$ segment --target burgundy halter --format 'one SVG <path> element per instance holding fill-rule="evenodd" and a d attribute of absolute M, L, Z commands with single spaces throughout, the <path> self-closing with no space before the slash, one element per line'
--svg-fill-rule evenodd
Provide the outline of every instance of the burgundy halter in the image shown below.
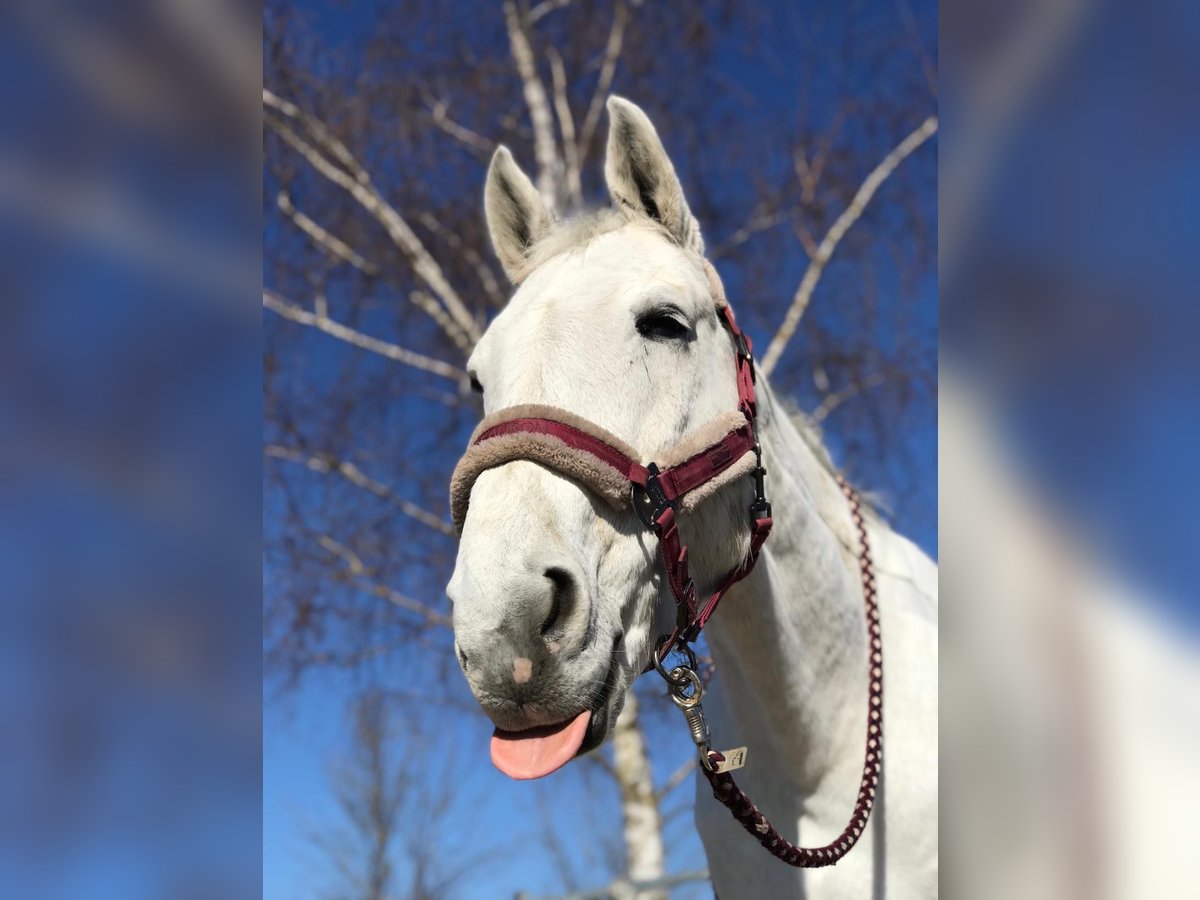
<path fill-rule="evenodd" d="M 737 356 L 739 408 L 746 419 L 742 425 L 680 463 L 660 469 L 654 462 L 644 466 L 602 437 L 565 420 L 547 415 L 517 417 L 484 429 L 471 441 L 474 448 L 497 438 L 520 434 L 552 437 L 573 450 L 590 455 L 629 482 L 630 502 L 641 520 L 657 536 L 661 546 L 665 570 L 678 609 L 674 632 L 659 643 L 659 659 L 664 659 L 673 647 L 688 644 L 695 640 L 728 589 L 751 572 L 772 525 L 771 508 L 764 495 L 764 470 L 761 465 L 761 450 L 755 435 L 756 404 L 750 341 L 739 328 L 728 305 L 721 307 L 723 323 L 733 338 Z M 725 575 L 713 593 L 701 607 L 695 585 L 689 574 L 688 548 L 681 543 L 677 523 L 678 504 L 682 497 L 722 475 L 750 451 L 755 454 L 754 476 L 756 495 L 750 509 L 752 528 L 748 558 Z"/>
<path fill-rule="evenodd" d="M 665 467 L 637 462 L 636 451 L 602 429 L 565 411 L 539 406 L 503 410 L 485 420 L 476 431 L 451 483 L 451 504 L 456 526 L 462 530 L 471 488 L 481 472 L 515 459 L 533 459 L 583 483 L 617 507 L 630 504 L 641 520 L 659 539 L 666 576 L 676 603 L 676 622 L 671 634 L 659 640 L 651 664 L 667 680 L 670 696 L 683 711 L 700 752 L 701 769 L 712 785 L 715 795 L 765 848 L 787 864 L 805 868 L 833 865 L 853 847 L 864 829 L 875 797 L 882 753 L 882 649 L 866 531 L 855 492 L 840 478 L 839 482 L 850 503 L 863 552 L 860 558 L 871 650 L 870 683 L 866 762 L 858 799 L 849 824 L 830 845 L 812 850 L 787 843 L 736 785 L 729 771 L 742 766 L 746 751 L 712 751 L 700 701 L 703 689 L 690 648 L 728 590 L 751 572 L 773 524 L 771 508 L 766 498 L 760 445 L 756 433 L 757 407 L 751 339 L 740 330 L 711 263 L 704 263 L 714 289 L 721 319 L 734 344 L 740 423 L 724 430 L 722 437 L 679 462 Z M 689 571 L 688 548 L 681 542 L 676 518 L 685 496 L 727 473 L 752 451 L 755 496 L 749 508 L 750 542 L 746 558 L 723 577 L 702 606 Z M 666 670 L 664 660 L 678 650 L 689 662 Z"/>

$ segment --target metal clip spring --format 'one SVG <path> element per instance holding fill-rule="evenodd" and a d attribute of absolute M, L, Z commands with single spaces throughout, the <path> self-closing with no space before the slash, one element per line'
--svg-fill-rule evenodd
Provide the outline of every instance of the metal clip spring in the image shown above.
<path fill-rule="evenodd" d="M 710 737 L 702 706 L 699 704 L 682 710 L 693 740 L 697 747 L 703 751 L 708 749 L 710 742 Z"/>

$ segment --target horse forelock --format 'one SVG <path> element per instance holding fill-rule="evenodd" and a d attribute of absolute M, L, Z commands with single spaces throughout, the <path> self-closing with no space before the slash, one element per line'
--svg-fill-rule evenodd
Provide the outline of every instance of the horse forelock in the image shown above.
<path fill-rule="evenodd" d="M 584 249 L 596 238 L 631 224 L 640 224 L 673 244 L 677 243 L 665 227 L 646 217 L 632 218 L 620 209 L 604 208 L 578 214 L 557 222 L 546 234 L 535 242 L 526 253 L 526 260 L 514 274 L 515 283 L 520 284 L 534 271 L 553 258 L 566 253 Z"/>

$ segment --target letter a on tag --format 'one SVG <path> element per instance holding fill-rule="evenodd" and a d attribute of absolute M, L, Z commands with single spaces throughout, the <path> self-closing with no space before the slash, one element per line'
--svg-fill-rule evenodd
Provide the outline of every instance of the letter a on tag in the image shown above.
<path fill-rule="evenodd" d="M 747 747 L 739 747 L 734 749 L 725 751 L 720 751 L 725 760 L 714 765 L 713 771 L 719 774 L 739 769 L 745 765 L 747 754 Z"/>

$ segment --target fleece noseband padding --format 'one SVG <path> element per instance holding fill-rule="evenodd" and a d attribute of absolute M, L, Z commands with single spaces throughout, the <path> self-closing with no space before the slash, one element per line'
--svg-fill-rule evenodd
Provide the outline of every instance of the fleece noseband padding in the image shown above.
<path fill-rule="evenodd" d="M 486 417 L 473 432 L 467 451 L 456 466 L 451 481 L 450 499 L 453 522 L 461 534 L 474 484 L 482 472 L 516 460 L 533 461 L 577 482 L 619 510 L 629 508 L 631 485 L 645 485 L 649 475 L 649 465 L 634 448 L 604 429 L 568 411 L 537 404 L 524 404 L 500 410 Z M 660 464 L 665 489 L 681 510 L 689 511 L 730 482 L 751 472 L 755 465 L 751 432 L 742 413 L 730 412 L 706 423 L 662 456 Z M 730 436 L 750 435 L 745 440 L 722 442 Z"/>

